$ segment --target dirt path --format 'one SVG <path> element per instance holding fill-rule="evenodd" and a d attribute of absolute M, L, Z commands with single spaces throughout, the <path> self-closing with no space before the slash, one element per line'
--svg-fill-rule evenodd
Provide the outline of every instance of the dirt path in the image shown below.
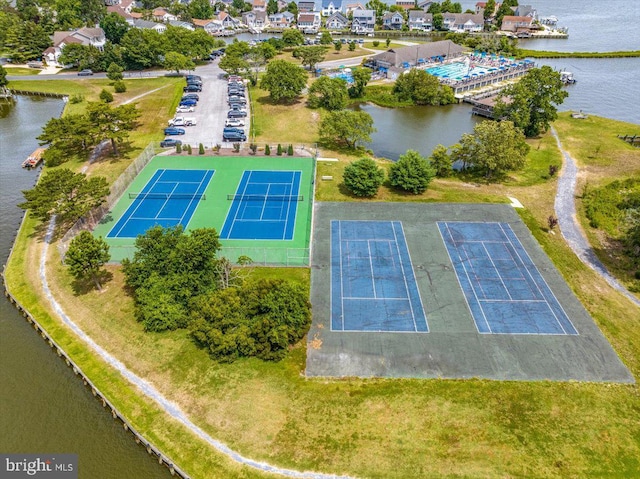
<path fill-rule="evenodd" d="M 578 169 L 574 160 L 563 148 L 558 135 L 552 126 L 551 131 L 564 158 L 564 163 L 559 180 L 555 203 L 555 210 L 563 237 L 582 262 L 597 272 L 614 288 L 630 299 L 635 305 L 640 306 L 640 300 L 630 292 L 610 274 L 604 265 L 597 257 L 593 249 L 589 243 L 577 219 L 575 201 L 575 192 Z"/>

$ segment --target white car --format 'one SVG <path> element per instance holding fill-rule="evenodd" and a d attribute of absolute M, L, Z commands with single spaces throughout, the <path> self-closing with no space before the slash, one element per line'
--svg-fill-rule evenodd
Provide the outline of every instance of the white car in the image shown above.
<path fill-rule="evenodd" d="M 197 120 L 195 118 L 187 117 L 176 117 L 168 121 L 168 125 L 170 126 L 177 127 L 194 126 L 197 124 Z"/>
<path fill-rule="evenodd" d="M 227 118 L 225 122 L 225 126 L 228 127 L 244 127 L 245 123 L 243 119 L 241 118 Z"/>
<path fill-rule="evenodd" d="M 195 107 L 191 106 L 179 106 L 176 110 L 177 113 L 184 113 L 191 112 L 195 111 Z"/>

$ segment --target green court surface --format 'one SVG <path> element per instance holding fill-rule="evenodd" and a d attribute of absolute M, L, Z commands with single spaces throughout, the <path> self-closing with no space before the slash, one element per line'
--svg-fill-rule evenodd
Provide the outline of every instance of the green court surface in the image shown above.
<path fill-rule="evenodd" d="M 297 196 L 302 199 L 296 202 L 296 210 L 293 229 L 293 236 L 292 240 L 221 239 L 223 247 L 221 254 L 234 262 L 241 255 L 249 256 L 256 264 L 299 266 L 306 266 L 309 262 L 309 253 L 313 192 L 314 158 L 269 157 L 176 156 L 157 156 L 142 170 L 109 213 L 103 219 L 93 234 L 104 237 L 110 247 L 112 261 L 120 261 L 126 257 L 131 257 L 134 251 L 135 238 L 120 234 L 114 237 L 112 230 L 123 216 L 129 217 L 135 208 L 136 196 L 147 188 L 161 170 L 213 170 L 214 172 L 203 193 L 204 198 L 198 201 L 197 205 L 186 226 L 186 231 L 207 227 L 214 228 L 220 233 L 234 203 L 231 199 L 236 193 L 245 172 L 300 172 L 299 190 Z M 266 222 L 264 228 L 268 230 L 269 226 Z"/>

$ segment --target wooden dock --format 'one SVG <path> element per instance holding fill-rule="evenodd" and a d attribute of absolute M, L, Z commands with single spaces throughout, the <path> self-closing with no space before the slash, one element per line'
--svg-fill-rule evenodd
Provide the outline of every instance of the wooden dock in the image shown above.
<path fill-rule="evenodd" d="M 640 147 L 640 135 L 618 135 L 618 139 L 619 138 L 635 147 Z"/>
<path fill-rule="evenodd" d="M 22 163 L 22 167 L 27 169 L 31 169 L 35 168 L 40 165 L 43 161 L 43 155 L 46 148 L 38 148 Z"/>

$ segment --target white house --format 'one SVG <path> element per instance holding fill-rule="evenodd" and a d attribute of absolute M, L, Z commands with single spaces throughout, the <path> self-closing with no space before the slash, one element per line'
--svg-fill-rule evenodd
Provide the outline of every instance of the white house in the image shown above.
<path fill-rule="evenodd" d="M 282 12 L 273 14 L 268 17 L 270 25 L 275 28 L 286 28 L 290 27 L 295 17 L 291 12 L 286 11 Z"/>
<path fill-rule="evenodd" d="M 242 13 L 242 21 L 247 27 L 252 28 L 259 29 L 263 28 L 268 25 L 268 20 L 267 16 L 266 11 L 256 11 L 252 10 L 252 11 Z"/>
<path fill-rule="evenodd" d="M 384 29 L 389 30 L 401 30 L 405 22 L 404 17 L 400 12 L 394 11 L 396 12 L 385 12 L 382 18 L 382 25 Z"/>
<path fill-rule="evenodd" d="M 60 56 L 65 45 L 74 44 L 90 45 L 102 51 L 106 42 L 106 38 L 103 29 L 98 27 L 94 28 L 84 27 L 74 31 L 60 31 L 54 32 L 52 40 L 53 45 L 43 52 L 43 57 L 48 65 L 57 66 L 64 66 L 57 63 Z"/>
<path fill-rule="evenodd" d="M 297 21 L 298 29 L 308 34 L 317 33 L 321 25 L 321 17 L 320 12 L 309 12 L 307 13 L 299 13 Z"/>
<path fill-rule="evenodd" d="M 469 14 L 447 13 L 443 13 L 443 27 L 448 30 L 454 32 L 462 33 L 481 32 L 484 27 L 484 17 L 480 14 Z"/>
<path fill-rule="evenodd" d="M 222 31 L 224 28 L 221 22 L 217 20 L 211 19 L 192 19 L 195 29 L 202 29 L 206 32 L 212 35 L 216 34 Z"/>
<path fill-rule="evenodd" d="M 504 15 L 501 28 L 502 31 L 516 32 L 523 31 L 528 31 L 531 29 L 534 20 L 533 17 L 527 16 L 508 16 Z"/>
<path fill-rule="evenodd" d="M 133 23 L 134 28 L 145 29 L 151 29 L 155 30 L 159 33 L 164 33 L 167 28 L 165 24 L 159 23 L 154 22 L 141 19 L 134 19 L 134 25 Z"/>
<path fill-rule="evenodd" d="M 158 22 L 166 22 L 173 21 L 177 20 L 177 16 L 170 13 L 164 8 L 157 8 L 153 10 L 152 15 L 153 19 Z"/>
<path fill-rule="evenodd" d="M 408 12 L 408 25 L 410 31 L 416 30 L 417 31 L 430 32 L 433 28 L 433 15 L 429 13 L 426 13 L 422 10 L 412 10 Z"/>
<path fill-rule="evenodd" d="M 365 7 L 363 3 L 357 2 L 350 2 L 346 3 L 343 3 L 343 13 L 347 16 L 352 12 L 356 10 L 365 10 Z"/>
<path fill-rule="evenodd" d="M 335 12 L 327 18 L 325 25 L 328 30 L 343 30 L 348 28 L 349 22 L 348 18 L 340 12 Z"/>
<path fill-rule="evenodd" d="M 186 22 L 178 20 L 172 20 L 174 21 L 169 21 L 168 24 L 174 27 L 184 28 L 188 30 L 193 31 L 195 30 L 194 25 L 188 22 Z"/>
<path fill-rule="evenodd" d="M 321 12 L 323 17 L 327 17 L 331 16 L 334 12 L 342 12 L 342 0 L 322 0 L 322 7 Z"/>
<path fill-rule="evenodd" d="M 352 33 L 359 34 L 366 34 L 374 32 L 376 17 L 374 10 L 354 10 L 352 13 L 352 24 L 351 29 Z"/>

